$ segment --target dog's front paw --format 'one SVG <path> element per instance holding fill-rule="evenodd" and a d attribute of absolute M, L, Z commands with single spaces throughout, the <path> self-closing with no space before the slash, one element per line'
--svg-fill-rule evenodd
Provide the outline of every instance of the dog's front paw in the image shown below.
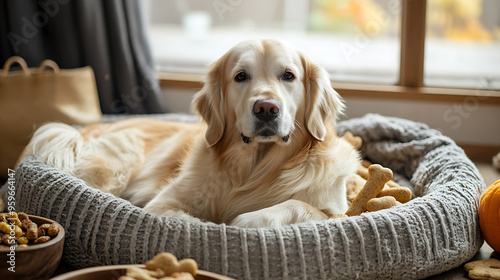
<path fill-rule="evenodd" d="M 163 206 L 159 207 L 158 206 L 158 205 L 153 204 L 149 204 L 144 207 L 144 211 L 145 210 L 151 213 L 161 216 L 178 218 L 189 222 L 196 223 L 201 223 L 202 221 L 198 218 L 195 217 L 181 210 L 175 209 L 170 209 Z"/>
<path fill-rule="evenodd" d="M 304 202 L 292 199 L 282 203 L 266 208 L 252 212 L 241 214 L 234 219 L 230 224 L 236 226 L 249 228 L 268 227 L 274 227 L 317 220 L 321 220 L 328 219 L 328 216 L 314 207 Z"/>
<path fill-rule="evenodd" d="M 254 211 L 256 212 L 251 212 L 238 215 L 229 225 L 247 228 L 272 227 L 278 227 L 284 225 L 281 220 L 277 215 L 270 215 L 266 213 L 261 213 L 261 211 Z"/>

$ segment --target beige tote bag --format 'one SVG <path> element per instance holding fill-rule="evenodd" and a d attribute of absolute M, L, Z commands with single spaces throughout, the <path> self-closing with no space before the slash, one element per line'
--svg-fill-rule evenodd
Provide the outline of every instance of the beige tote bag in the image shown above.
<path fill-rule="evenodd" d="M 26 63 L 21 57 L 13 56 L 6 61 L 0 75 L 0 179 L 6 179 L 9 168 L 13 169 L 22 151 L 29 141 L 34 131 L 43 124 L 49 122 L 61 122 L 69 124 L 89 124 L 99 122 L 101 118 L 101 114 L 94 73 L 90 66 L 73 69 L 59 69 L 58 65 L 52 60 L 44 60 L 38 68 L 28 68 Z M 9 72 L 10 67 L 17 62 L 23 70 Z"/>

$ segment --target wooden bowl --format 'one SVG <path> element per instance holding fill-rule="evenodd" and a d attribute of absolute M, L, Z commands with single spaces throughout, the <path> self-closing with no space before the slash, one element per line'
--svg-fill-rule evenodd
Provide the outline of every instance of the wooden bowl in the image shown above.
<path fill-rule="evenodd" d="M 65 234 L 63 227 L 58 223 L 52 220 L 38 216 L 28 215 L 31 221 L 35 222 L 38 225 L 49 223 L 56 224 L 59 228 L 59 232 L 56 237 L 45 243 L 31 245 L 22 248 L 16 247 L 14 251 L 10 251 L 10 247 L 4 246 L 0 246 L 0 279 L 10 279 L 14 280 L 21 279 L 48 279 L 53 275 L 59 264 L 62 256 Z M 14 268 L 15 272 L 10 271 L 11 264 L 15 264 Z M 12 263 L 8 263 L 12 260 Z"/>
<path fill-rule="evenodd" d="M 127 267 L 135 266 L 144 268 L 144 265 L 112 265 L 108 266 L 93 267 L 84 269 L 82 269 L 63 274 L 53 278 L 50 280 L 117 280 L 120 276 L 125 275 Z M 195 278 L 197 280 L 235 280 L 235 279 L 210 272 L 201 270 L 198 270 L 198 273 Z"/>

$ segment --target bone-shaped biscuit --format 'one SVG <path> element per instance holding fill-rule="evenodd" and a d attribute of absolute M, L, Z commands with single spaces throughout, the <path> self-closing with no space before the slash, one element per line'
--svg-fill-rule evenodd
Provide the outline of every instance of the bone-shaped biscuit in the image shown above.
<path fill-rule="evenodd" d="M 470 279 L 500 279 L 500 260 L 492 258 L 486 260 L 482 260 L 470 262 L 465 265 L 465 269 L 469 274 Z"/>
<path fill-rule="evenodd" d="M 400 205 L 401 203 L 397 201 L 395 197 L 391 196 L 382 196 L 384 197 L 379 197 L 370 199 L 367 203 L 366 206 L 367 211 L 372 212 L 390 208 L 396 206 Z"/>
<path fill-rule="evenodd" d="M 157 255 L 151 260 L 146 262 L 146 267 L 148 270 L 155 271 L 159 269 L 163 271 L 166 276 L 171 275 L 176 272 L 187 272 L 196 277 L 196 272 L 198 268 L 196 261 L 189 259 L 184 259 L 179 262 L 173 254 L 164 252 Z"/>
<path fill-rule="evenodd" d="M 359 167 L 357 171 L 357 174 L 364 179 L 367 180 L 369 176 L 368 171 L 368 167 L 373 164 L 365 160 L 363 160 L 362 164 L 363 165 Z M 401 188 L 402 186 L 392 180 L 388 180 L 390 181 L 386 182 L 386 187 L 391 188 Z"/>
<path fill-rule="evenodd" d="M 388 197 L 386 196 L 394 197 L 398 202 L 403 203 L 409 202 L 412 198 L 412 193 L 410 189 L 403 187 L 397 187 L 389 188 L 385 187 L 382 191 L 381 190 L 377 196 L 378 197 Z"/>
<path fill-rule="evenodd" d="M 368 169 L 369 176 L 367 181 L 359 193 L 354 200 L 349 208 L 346 213 L 347 216 L 355 216 L 367 211 L 366 207 L 366 203 L 371 199 L 376 197 L 380 191 L 384 188 L 386 182 L 392 179 L 393 175 L 392 170 L 385 168 L 378 164 L 372 164 Z"/>

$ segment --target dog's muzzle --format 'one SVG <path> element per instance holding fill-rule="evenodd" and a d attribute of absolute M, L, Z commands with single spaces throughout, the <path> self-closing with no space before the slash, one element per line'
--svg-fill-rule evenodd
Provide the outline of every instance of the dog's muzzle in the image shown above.
<path fill-rule="evenodd" d="M 270 137 L 274 136 L 278 133 L 280 120 L 282 115 L 281 110 L 281 106 L 280 102 L 274 99 L 260 99 L 255 102 L 253 106 L 253 115 L 255 119 L 254 124 L 254 135 L 264 137 Z M 250 143 L 250 137 L 241 134 L 244 143 Z M 289 134 L 281 138 L 285 143 L 289 141 Z"/>

